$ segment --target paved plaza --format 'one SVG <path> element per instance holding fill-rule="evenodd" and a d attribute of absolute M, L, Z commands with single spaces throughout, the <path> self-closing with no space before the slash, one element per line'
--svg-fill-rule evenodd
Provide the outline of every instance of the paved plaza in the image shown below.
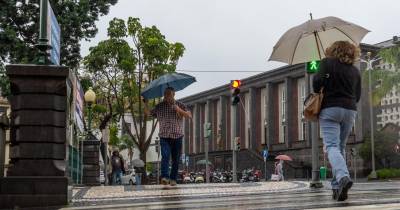
<path fill-rule="evenodd" d="M 331 199 L 331 192 L 328 181 L 324 183 L 325 188 L 314 190 L 309 188 L 309 183 L 305 181 L 290 181 L 286 182 L 231 183 L 223 184 L 199 184 L 179 185 L 176 187 L 165 187 L 158 185 L 135 187 L 137 186 L 106 186 L 74 188 L 72 196 L 72 205 L 63 209 L 175 209 L 383 209 L 400 209 L 400 182 L 390 182 L 356 183 L 350 192 L 348 201 L 342 202 L 337 202 Z"/>

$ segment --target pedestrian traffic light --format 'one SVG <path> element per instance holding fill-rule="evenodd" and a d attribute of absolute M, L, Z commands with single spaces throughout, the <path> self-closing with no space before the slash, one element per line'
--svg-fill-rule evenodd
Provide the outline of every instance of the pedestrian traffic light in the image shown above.
<path fill-rule="evenodd" d="M 320 61 L 318 60 L 314 60 L 310 62 L 307 62 L 307 73 L 317 73 L 319 71 L 320 67 Z"/>
<path fill-rule="evenodd" d="M 232 90 L 232 105 L 237 105 L 240 101 L 240 91 L 241 81 L 239 80 L 231 80 L 231 84 L 230 86 Z"/>
<path fill-rule="evenodd" d="M 235 137 L 236 149 L 238 152 L 240 149 L 240 143 L 241 145 L 240 141 L 240 137 Z"/>

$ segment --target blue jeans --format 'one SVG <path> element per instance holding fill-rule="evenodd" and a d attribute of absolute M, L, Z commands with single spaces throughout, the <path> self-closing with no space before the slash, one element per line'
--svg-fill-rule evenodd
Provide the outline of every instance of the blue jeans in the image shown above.
<path fill-rule="evenodd" d="M 164 178 L 177 181 L 177 177 L 179 165 L 179 159 L 181 154 L 182 144 L 182 137 L 177 139 L 165 138 L 160 138 L 161 152 L 161 178 Z M 172 158 L 172 163 L 171 172 L 169 173 L 170 158 L 171 160 Z"/>
<path fill-rule="evenodd" d="M 141 185 L 141 178 L 142 174 L 140 173 L 136 173 L 135 176 L 136 185 Z"/>
<path fill-rule="evenodd" d="M 112 180 L 113 178 L 112 183 L 113 185 L 117 184 L 117 180 L 119 183 L 120 184 L 121 184 L 122 170 L 115 170 L 114 172 L 113 170 L 112 176 Z"/>
<path fill-rule="evenodd" d="M 322 133 L 324 145 L 328 154 L 328 158 L 331 165 L 332 166 L 333 178 L 331 183 L 332 189 L 338 189 L 340 179 L 346 176 L 350 178 L 345 158 L 345 149 L 348 137 L 351 131 L 354 124 L 357 112 L 356 111 L 338 107 L 330 107 L 322 110 L 319 117 L 320 121 L 320 126 Z"/>

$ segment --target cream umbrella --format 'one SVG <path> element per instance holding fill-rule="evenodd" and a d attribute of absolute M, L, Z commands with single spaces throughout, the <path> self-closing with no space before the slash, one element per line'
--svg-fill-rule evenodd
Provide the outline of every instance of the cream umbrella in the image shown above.
<path fill-rule="evenodd" d="M 336 41 L 348 41 L 358 46 L 362 39 L 370 31 L 357 25 L 332 16 L 319 19 L 312 19 L 312 15 L 310 13 L 311 19 L 308 21 L 290 29 L 282 36 L 274 47 L 269 60 L 278 61 L 293 65 L 294 64 L 308 62 L 314 60 L 320 60 L 325 57 L 325 49 Z"/>

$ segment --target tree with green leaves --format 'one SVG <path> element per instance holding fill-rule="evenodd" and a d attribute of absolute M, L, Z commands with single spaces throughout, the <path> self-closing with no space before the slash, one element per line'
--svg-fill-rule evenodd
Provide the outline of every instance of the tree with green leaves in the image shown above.
<path fill-rule="evenodd" d="M 375 144 L 375 157 L 377 161 L 377 168 L 384 168 L 391 167 L 394 165 L 390 165 L 398 158 L 398 154 L 396 152 L 395 147 L 398 142 L 398 136 L 396 133 L 392 133 L 381 131 L 377 131 L 374 136 L 376 142 L 380 142 L 377 144 Z M 361 146 L 359 154 L 363 159 L 365 161 L 371 161 L 371 140 L 370 136 L 366 136 L 362 145 Z"/>
<path fill-rule="evenodd" d="M 120 150 L 128 149 L 128 157 L 130 161 L 132 161 L 135 145 L 129 135 L 124 134 L 120 136 L 118 136 L 118 126 L 115 124 L 113 124 L 109 127 L 110 131 L 110 138 L 109 145 Z"/>
<path fill-rule="evenodd" d="M 90 48 L 90 54 L 84 58 L 85 72 L 92 77 L 96 93 L 100 92 L 106 98 L 107 110 L 110 115 L 117 115 L 134 145 L 139 149 L 141 159 L 146 163 L 146 153 L 150 145 L 157 123 L 156 119 L 149 119 L 144 113 L 144 105 L 140 94 L 143 88 L 151 81 L 166 73 L 175 71 L 177 63 L 184 52 L 185 49 L 182 43 L 169 43 L 156 26 L 146 27 L 142 26 L 138 18 L 134 18 L 130 17 L 126 23 L 124 20 L 115 18 L 110 22 L 108 30 L 108 39 L 100 42 L 97 46 Z M 131 117 L 133 122 L 133 131 L 129 128 L 125 117 Z M 150 102 L 150 106 L 154 106 L 157 100 L 155 99 Z M 150 133 L 147 133 L 147 126 L 150 125 Z"/>
<path fill-rule="evenodd" d="M 38 43 L 39 29 L 39 0 L 6 0 L 0 2 L 0 83 L 3 97 L 9 94 L 8 80 L 5 74 L 5 70 L 4 65 L 8 63 L 18 64 L 35 63 L 37 51 L 34 45 Z M 118 0 L 108 0 L 94 1 L 82 0 L 78 1 L 66 0 L 49 0 L 50 3 L 61 29 L 60 46 L 61 61 L 60 64 L 68 67 L 73 70 L 77 70 L 81 59 L 80 50 L 81 46 L 80 41 L 87 40 L 96 36 L 98 30 L 95 24 L 99 17 L 108 14 L 111 6 L 116 4 Z"/>
<path fill-rule="evenodd" d="M 378 106 L 383 98 L 394 88 L 400 88 L 400 44 L 392 47 L 383 49 L 378 52 L 378 54 L 384 62 L 394 65 L 394 71 L 391 71 L 383 69 L 375 69 L 371 71 L 371 78 L 373 86 L 372 96 L 372 100 L 373 106 Z M 368 85 L 368 71 L 363 71 L 363 83 Z"/>

